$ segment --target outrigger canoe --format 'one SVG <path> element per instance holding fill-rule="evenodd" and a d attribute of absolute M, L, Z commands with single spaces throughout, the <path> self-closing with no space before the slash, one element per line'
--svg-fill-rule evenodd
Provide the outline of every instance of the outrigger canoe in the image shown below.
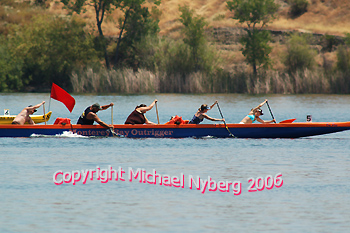
<path fill-rule="evenodd" d="M 29 137 L 33 135 L 60 135 L 66 132 L 72 132 L 79 135 L 88 136 L 105 137 L 118 135 L 130 138 L 179 138 L 194 137 L 199 138 L 209 136 L 220 138 L 227 138 L 232 137 L 226 128 L 224 124 L 198 124 L 200 125 L 188 124 L 175 125 L 171 124 L 151 125 L 114 125 L 115 131 L 113 134 L 108 130 L 99 125 L 93 125 L 89 126 L 85 125 L 57 124 L 52 125 L 0 125 L 0 137 Z M 300 123 L 288 123 L 266 124 L 226 124 L 232 134 L 238 138 L 296 138 L 320 135 L 350 130 L 350 122 L 326 122 L 322 123 L 312 122 L 304 122 Z"/>
<path fill-rule="evenodd" d="M 16 115 L 0 115 L 0 124 L 11 124 L 14 119 L 15 119 Z M 45 120 L 44 115 L 30 115 L 30 116 L 36 124 L 45 122 Z M 46 120 L 47 122 L 50 118 L 52 113 L 52 111 L 49 111 L 46 115 L 45 113 Z"/>

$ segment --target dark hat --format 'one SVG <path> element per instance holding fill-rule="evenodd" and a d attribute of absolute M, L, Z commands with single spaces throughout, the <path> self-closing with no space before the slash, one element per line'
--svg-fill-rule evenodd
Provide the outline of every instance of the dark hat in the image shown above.
<path fill-rule="evenodd" d="M 98 108 L 100 111 L 102 109 L 99 103 L 96 103 L 91 106 L 94 108 Z"/>
<path fill-rule="evenodd" d="M 202 106 L 201 104 L 200 110 L 202 110 L 202 111 L 206 109 L 210 110 L 209 109 L 211 108 L 209 107 L 205 104 L 203 104 Z"/>
<path fill-rule="evenodd" d="M 36 108 L 35 110 L 34 108 L 34 112 L 37 112 Z M 27 106 L 30 107 L 34 107 L 31 105 Z"/>
<path fill-rule="evenodd" d="M 261 115 L 264 115 L 261 109 L 256 110 L 259 112 L 260 112 Z"/>
<path fill-rule="evenodd" d="M 141 104 L 137 106 L 136 105 L 135 109 L 142 107 L 147 107 L 147 105 L 143 104 Z"/>

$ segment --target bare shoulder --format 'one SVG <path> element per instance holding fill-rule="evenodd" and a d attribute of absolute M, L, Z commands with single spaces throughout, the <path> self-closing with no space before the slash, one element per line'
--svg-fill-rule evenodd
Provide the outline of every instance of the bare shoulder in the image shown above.
<path fill-rule="evenodd" d="M 93 112 L 89 112 L 86 117 L 89 119 L 93 119 L 97 117 L 97 114 Z"/>

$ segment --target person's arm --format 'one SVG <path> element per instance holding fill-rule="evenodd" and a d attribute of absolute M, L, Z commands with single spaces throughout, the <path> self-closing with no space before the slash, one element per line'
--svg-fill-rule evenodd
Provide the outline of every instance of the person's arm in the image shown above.
<path fill-rule="evenodd" d="M 26 107 L 27 112 L 28 111 L 32 111 L 38 108 L 46 102 L 44 100 L 43 102 L 31 107 Z"/>
<path fill-rule="evenodd" d="M 110 103 L 109 105 L 105 105 L 101 106 L 102 110 L 105 110 L 112 106 L 114 106 L 114 103 Z"/>
<path fill-rule="evenodd" d="M 202 114 L 203 117 L 209 120 L 214 121 L 224 121 L 224 119 L 219 119 L 213 118 L 205 114 Z"/>
<path fill-rule="evenodd" d="M 113 125 L 109 125 L 102 121 L 97 115 L 98 114 L 96 114 L 92 112 L 90 112 L 87 116 L 86 118 L 92 120 L 96 121 L 97 123 L 106 128 L 113 128 L 114 130 L 114 126 Z"/>
<path fill-rule="evenodd" d="M 271 123 L 276 122 L 275 119 L 269 121 L 265 121 L 258 117 L 256 117 L 256 120 L 259 122 L 264 124 L 265 123 Z"/>
<path fill-rule="evenodd" d="M 265 99 L 265 101 L 260 104 L 256 107 L 251 110 L 253 111 L 257 109 L 259 109 L 269 100 Z"/>
<path fill-rule="evenodd" d="M 32 125 L 35 125 L 35 123 L 32 119 L 32 118 L 29 117 L 28 123 Z"/>
<path fill-rule="evenodd" d="M 211 110 L 218 102 L 217 99 L 210 107 Z"/>
<path fill-rule="evenodd" d="M 150 121 L 145 117 L 147 116 L 144 116 L 146 121 L 145 120 L 145 124 L 155 125 L 157 124 Z"/>
<path fill-rule="evenodd" d="M 137 109 L 142 112 L 146 112 L 152 109 L 155 104 L 157 101 L 157 99 L 155 99 L 151 105 L 145 107 L 141 107 Z"/>

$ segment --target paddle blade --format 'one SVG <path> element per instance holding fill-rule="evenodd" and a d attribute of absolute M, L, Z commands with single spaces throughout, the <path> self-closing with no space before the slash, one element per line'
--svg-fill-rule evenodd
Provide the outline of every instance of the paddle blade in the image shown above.
<path fill-rule="evenodd" d="M 293 118 L 295 119 L 289 119 L 279 122 L 280 123 L 292 123 L 297 119 Z"/>

